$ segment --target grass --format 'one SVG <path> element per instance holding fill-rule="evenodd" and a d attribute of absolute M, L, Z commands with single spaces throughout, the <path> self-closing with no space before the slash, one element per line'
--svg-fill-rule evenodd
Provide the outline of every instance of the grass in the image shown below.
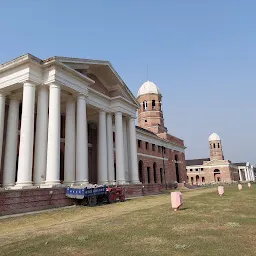
<path fill-rule="evenodd" d="M 245 186 L 242 191 L 238 191 L 237 186 L 229 186 L 225 188 L 225 195 L 221 197 L 217 195 L 217 188 L 207 188 L 183 192 L 184 200 L 183 208 L 175 213 L 170 206 L 170 196 L 165 194 L 157 196 L 136 199 L 110 205 L 104 205 L 91 208 L 85 207 L 78 207 L 0 220 L 0 255 L 53 255 L 57 256 L 72 255 L 173 255 L 177 256 L 186 255 L 200 255 L 204 256 L 211 255 L 218 256 L 241 255 L 245 256 L 256 255 L 256 206 L 255 202 L 256 184 L 250 189 Z"/>

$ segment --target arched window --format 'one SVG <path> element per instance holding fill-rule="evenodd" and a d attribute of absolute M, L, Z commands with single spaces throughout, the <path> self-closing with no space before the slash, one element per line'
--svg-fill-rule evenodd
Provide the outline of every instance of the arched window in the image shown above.
<path fill-rule="evenodd" d="M 153 170 L 154 174 L 153 172 L 154 176 L 154 183 L 157 183 L 157 178 L 156 171 L 156 167 L 157 167 L 155 162 L 154 162 L 153 166 Z"/>
<path fill-rule="evenodd" d="M 147 167 L 147 173 L 148 183 L 150 183 L 150 167 Z"/>
<path fill-rule="evenodd" d="M 160 177 L 161 185 L 163 182 L 163 171 L 161 167 L 160 169 Z"/>
<path fill-rule="evenodd" d="M 218 148 L 220 148 L 219 142 L 218 144 Z"/>
<path fill-rule="evenodd" d="M 215 147 L 215 142 L 213 145 L 214 149 Z"/>
<path fill-rule="evenodd" d="M 144 183 L 143 180 L 143 161 L 140 160 L 139 163 L 139 181 L 143 183 Z"/>
<path fill-rule="evenodd" d="M 156 108 L 155 100 L 152 100 L 152 110 L 155 110 Z"/>
<path fill-rule="evenodd" d="M 143 101 L 143 110 L 146 111 L 147 109 L 147 101 Z"/>
<path fill-rule="evenodd" d="M 176 180 L 179 184 L 180 183 L 179 170 L 179 165 L 178 161 L 179 163 L 178 155 L 175 155 L 175 162 L 176 176 Z"/>

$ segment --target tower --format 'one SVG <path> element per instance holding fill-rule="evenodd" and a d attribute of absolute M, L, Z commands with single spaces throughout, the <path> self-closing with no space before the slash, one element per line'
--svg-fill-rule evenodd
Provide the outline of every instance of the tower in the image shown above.
<path fill-rule="evenodd" d="M 167 132 L 167 128 L 165 127 L 164 126 L 164 121 L 162 107 L 162 96 L 160 90 L 154 83 L 150 81 L 146 81 L 146 82 L 142 84 L 142 85 L 138 91 L 137 99 L 140 104 L 140 107 L 138 111 L 138 123 L 140 127 L 146 129 L 155 133 L 162 133 Z"/>
<path fill-rule="evenodd" d="M 223 152 L 222 147 L 221 140 L 218 134 L 214 133 L 212 133 L 209 137 L 210 153 L 210 160 L 224 160 Z"/>

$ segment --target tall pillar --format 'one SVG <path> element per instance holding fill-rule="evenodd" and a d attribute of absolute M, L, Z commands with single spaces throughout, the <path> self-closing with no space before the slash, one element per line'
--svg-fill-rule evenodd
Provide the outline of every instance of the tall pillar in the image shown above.
<path fill-rule="evenodd" d="M 60 183 L 60 87 L 55 84 L 50 84 L 49 103 L 49 113 L 48 132 L 48 136 L 47 159 L 46 178 L 45 185 L 56 185 Z"/>
<path fill-rule="evenodd" d="M 129 135 L 130 153 L 130 164 L 131 178 L 131 182 L 135 184 L 136 184 L 140 183 L 139 179 L 138 168 L 137 151 L 136 136 L 136 131 L 135 120 L 132 116 L 129 120 Z"/>
<path fill-rule="evenodd" d="M 75 102 L 73 98 L 69 98 L 67 103 L 66 106 L 66 115 L 65 136 L 65 149 L 64 170 L 64 183 L 66 184 L 70 184 L 75 182 L 75 156 L 76 158 L 75 149 L 76 145 L 75 130 L 75 120 L 76 122 L 75 113 Z"/>
<path fill-rule="evenodd" d="M 2 155 L 3 139 L 4 126 L 5 116 L 5 96 L 1 91 L 0 94 L 0 168 L 1 170 Z"/>
<path fill-rule="evenodd" d="M 243 181 L 241 173 L 241 170 L 239 168 L 239 180 L 242 181 Z"/>
<path fill-rule="evenodd" d="M 32 173 L 33 155 L 34 133 L 34 120 L 35 98 L 35 85 L 31 83 L 26 82 L 23 86 L 22 114 L 21 121 L 20 139 L 19 150 L 19 157 L 18 166 L 17 181 L 16 186 L 20 187 L 27 186 L 32 186 Z"/>
<path fill-rule="evenodd" d="M 49 94 L 48 87 L 44 86 L 41 86 L 38 91 L 37 110 L 36 130 L 35 145 L 34 167 L 34 171 L 33 180 L 34 185 L 39 185 L 45 181 L 46 171 L 47 149 L 47 142 L 48 120 L 48 116 Z"/>
<path fill-rule="evenodd" d="M 76 145 L 76 183 L 88 183 L 88 141 L 87 126 L 86 105 L 86 99 L 85 95 L 81 94 L 79 94 L 77 100 L 77 135 L 76 140 L 77 138 Z"/>
<path fill-rule="evenodd" d="M 114 159 L 113 142 L 113 128 L 112 117 L 112 113 L 108 113 L 107 116 L 107 148 L 108 166 L 108 179 L 109 183 L 113 183 L 114 181 Z"/>
<path fill-rule="evenodd" d="M 116 157 L 116 163 L 117 175 L 116 173 L 117 178 L 117 182 L 120 184 L 126 184 L 125 180 L 124 161 L 124 153 L 123 136 L 122 117 L 122 113 L 120 112 L 116 112 L 115 115 L 115 131 Z"/>
<path fill-rule="evenodd" d="M 3 181 L 3 186 L 5 187 L 14 186 L 15 182 L 16 168 L 17 152 L 18 134 L 19 112 L 19 102 L 16 98 L 11 98 L 9 104 L 8 116 L 7 125 L 7 130 L 5 148 L 4 162 Z"/>
<path fill-rule="evenodd" d="M 100 111 L 99 114 L 99 120 L 98 139 L 98 183 L 101 184 L 106 184 L 108 181 L 108 175 L 106 166 L 107 167 L 108 166 L 107 159 L 107 146 L 106 127 L 106 112 L 104 111 Z"/>
<path fill-rule="evenodd" d="M 130 157 L 128 149 L 128 141 L 127 136 L 128 138 L 127 127 L 127 122 L 125 118 L 122 119 L 123 125 L 122 123 L 123 127 L 123 138 L 124 154 L 124 165 L 125 177 L 125 181 L 128 182 L 130 177 L 129 176 L 129 165 Z"/>

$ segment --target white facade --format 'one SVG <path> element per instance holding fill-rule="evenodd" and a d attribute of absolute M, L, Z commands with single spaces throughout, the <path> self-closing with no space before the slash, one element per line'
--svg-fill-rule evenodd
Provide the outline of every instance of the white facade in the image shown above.
<path fill-rule="evenodd" d="M 0 156 L 3 156 L 0 162 L 5 163 L 1 167 L 3 179 L 2 186 L 8 188 L 21 188 L 35 186 L 43 187 L 60 185 L 60 170 L 61 114 L 65 114 L 65 143 L 64 184 L 79 183 L 88 183 L 89 179 L 88 166 L 88 148 L 87 121 L 94 121 L 98 127 L 98 166 L 97 171 L 98 183 L 114 183 L 114 161 L 113 130 L 115 130 L 116 164 L 116 182 L 120 184 L 139 183 L 137 159 L 137 150 L 135 121 L 138 104 L 135 98 L 113 68 L 109 62 L 58 57 L 54 57 L 43 61 L 31 55 L 27 54 L 4 64 L 0 65 L 0 148 L 4 153 L 0 152 Z M 96 74 L 107 91 L 109 95 L 104 94 L 100 89 L 94 87 L 95 81 L 87 76 L 87 73 Z M 19 130 L 19 111 L 20 103 L 22 103 L 20 131 Z M 124 159 L 129 159 L 130 168 L 126 167 Z M 130 131 L 122 129 L 125 122 Z M 6 127 L 5 138 L 3 138 L 5 126 Z M 126 131 L 125 141 L 123 134 Z M 17 142 L 20 134 L 20 143 Z M 18 161 L 18 168 L 15 166 Z M 127 176 L 125 170 L 129 172 Z"/>
<path fill-rule="evenodd" d="M 239 180 L 242 181 L 254 181 L 256 180 L 255 175 L 255 167 L 248 162 L 244 163 L 237 164 L 239 171 Z"/>

